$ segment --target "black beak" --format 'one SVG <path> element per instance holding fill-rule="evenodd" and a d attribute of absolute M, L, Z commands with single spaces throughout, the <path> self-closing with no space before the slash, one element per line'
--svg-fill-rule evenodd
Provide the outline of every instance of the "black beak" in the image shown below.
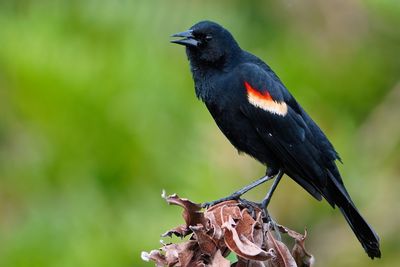
<path fill-rule="evenodd" d="M 170 37 L 182 37 L 183 39 L 176 40 L 172 40 L 171 43 L 174 43 L 182 45 L 187 46 L 197 47 L 200 43 L 199 41 L 195 39 L 194 35 L 192 30 L 187 30 L 189 31 L 186 31 L 174 34 Z"/>

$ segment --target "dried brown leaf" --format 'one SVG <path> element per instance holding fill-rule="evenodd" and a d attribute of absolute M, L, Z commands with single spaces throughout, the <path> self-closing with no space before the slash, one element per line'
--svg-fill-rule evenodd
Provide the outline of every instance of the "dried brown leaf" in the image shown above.
<path fill-rule="evenodd" d="M 172 237 L 174 235 L 179 237 L 183 237 L 187 235 L 191 232 L 189 228 L 187 228 L 186 224 L 184 225 L 180 225 L 170 230 L 169 230 L 161 235 L 163 237 Z"/>
<path fill-rule="evenodd" d="M 207 266 L 212 267 L 230 267 L 230 261 L 226 259 L 222 256 L 222 254 L 220 250 L 217 250 L 212 260 L 210 265 Z"/>
<path fill-rule="evenodd" d="M 301 238 L 296 238 L 295 240 L 295 244 L 292 250 L 292 254 L 298 266 L 299 267 L 313 267 L 315 263 L 315 259 L 314 259 L 313 255 L 312 255 L 306 251 L 305 246 L 305 240 L 307 235 L 307 231 L 305 230 L 304 236 L 303 234 Z"/>
<path fill-rule="evenodd" d="M 195 238 L 199 246 L 201 253 L 202 253 L 206 255 L 211 256 L 215 254 L 217 250 L 217 246 L 213 239 L 210 235 L 208 235 L 206 230 L 203 225 L 199 225 L 197 226 L 191 226 L 190 228 L 193 232 L 195 236 Z"/>
<path fill-rule="evenodd" d="M 183 210 L 183 217 L 186 223 L 176 227 L 165 233 L 164 236 L 176 235 L 182 237 L 192 234 L 188 241 L 175 244 L 164 245 L 160 250 L 154 250 L 148 253 L 142 252 L 142 260 L 155 262 L 157 267 L 165 266 L 174 267 L 215 267 L 219 266 L 226 267 L 230 266 L 229 261 L 225 258 L 231 251 L 237 254 L 238 261 L 231 266 L 238 267 L 295 267 L 297 262 L 299 267 L 312 267 L 314 263 L 314 257 L 305 250 L 304 242 L 307 234 L 302 235 L 279 224 L 275 230 L 287 234 L 296 241 L 291 254 L 285 244 L 275 239 L 271 232 L 269 224 L 262 221 L 268 220 L 257 206 L 247 206 L 237 201 L 228 201 L 220 203 L 202 212 L 201 206 L 181 197 L 175 194 L 167 197 L 163 196 L 169 204 L 181 206 Z"/>
<path fill-rule="evenodd" d="M 301 234 L 296 232 L 296 231 L 290 229 L 286 227 L 281 225 L 277 225 L 278 228 L 281 233 L 285 233 L 289 235 L 291 237 L 296 240 L 300 240 L 304 238 L 304 235 Z"/>
<path fill-rule="evenodd" d="M 267 234 L 267 247 L 274 250 L 276 255 L 276 256 L 269 260 L 267 266 L 272 267 L 297 267 L 296 263 L 294 259 L 289 250 L 285 244 L 275 239 L 276 238 L 272 235 L 271 231 L 267 231 L 266 236 Z"/>
<path fill-rule="evenodd" d="M 205 211 L 204 215 L 209 221 L 212 216 L 211 214 L 213 214 L 213 218 L 212 223 L 213 223 L 213 227 L 217 226 L 222 227 L 222 226 L 228 219 L 230 215 L 234 220 L 241 218 L 241 213 L 238 202 L 234 200 L 229 201 L 223 202 L 211 207 L 207 210 Z"/>
<path fill-rule="evenodd" d="M 223 232 L 221 227 L 218 223 L 216 219 L 215 214 L 212 212 L 205 212 L 205 216 L 208 220 L 207 229 L 213 230 L 212 231 L 212 237 L 215 242 L 218 242 L 223 236 Z"/>
<path fill-rule="evenodd" d="M 242 259 L 238 257 L 238 261 L 232 264 L 231 267 L 246 267 L 247 265 L 247 263 L 249 260 Z"/>
<path fill-rule="evenodd" d="M 210 212 L 214 211 L 215 210 L 219 209 L 223 206 L 238 206 L 239 204 L 240 203 L 236 200 L 229 200 L 227 201 L 221 202 L 208 208 L 207 211 Z"/>
<path fill-rule="evenodd" d="M 278 225 L 279 232 L 286 233 L 295 240 L 295 244 L 292 250 L 292 254 L 296 262 L 299 267 L 311 267 L 314 265 L 315 261 L 314 257 L 311 254 L 306 251 L 305 246 L 305 242 L 307 235 L 307 233 L 306 229 L 304 235 L 300 234 L 295 231 L 281 225 Z"/>
<path fill-rule="evenodd" d="M 196 260 L 198 261 L 194 261 L 190 263 L 191 264 L 186 267 L 206 267 L 206 264 L 201 260 Z"/>
<path fill-rule="evenodd" d="M 148 253 L 146 252 L 142 252 L 141 255 L 142 260 L 147 261 L 147 262 L 151 260 L 151 261 L 155 262 L 156 266 L 158 267 L 162 267 L 166 265 L 167 263 L 165 256 L 161 254 L 159 250 L 153 250 Z"/>
<path fill-rule="evenodd" d="M 251 260 L 244 259 L 239 257 L 237 262 L 232 265 L 232 267 L 266 267 L 265 262 L 261 261 Z"/>
<path fill-rule="evenodd" d="M 222 227 L 224 230 L 224 239 L 226 244 L 230 250 L 234 252 L 239 256 L 246 259 L 253 260 L 264 261 L 273 257 L 274 255 L 273 253 L 265 251 L 252 242 L 243 235 L 239 235 L 235 228 L 236 225 L 233 219 L 230 216 L 229 219 Z"/>
<path fill-rule="evenodd" d="M 261 211 L 257 213 L 257 217 L 253 225 L 252 226 L 252 230 L 251 234 L 252 238 L 251 241 L 255 243 L 257 246 L 262 247 L 264 240 L 264 231 L 262 225 L 263 225 L 262 218 L 262 213 Z"/>
<path fill-rule="evenodd" d="M 252 241 L 253 241 L 252 230 L 253 232 L 253 226 L 256 222 L 250 214 L 249 214 L 247 209 L 243 209 L 241 212 L 241 218 L 237 221 L 236 226 L 235 228 L 239 235 L 243 235 L 244 236 L 248 239 Z"/>
<path fill-rule="evenodd" d="M 178 264 L 180 264 L 177 266 L 186 267 L 191 266 L 190 263 L 192 260 L 196 251 L 198 251 L 197 242 L 192 240 L 191 240 L 184 242 L 175 244 L 171 244 L 164 246 L 161 248 L 165 253 L 166 265 L 170 266 L 174 266 Z"/>
<path fill-rule="evenodd" d="M 189 226 L 194 226 L 198 224 L 205 224 L 206 220 L 204 217 L 203 211 L 202 213 L 200 204 L 196 204 L 185 198 L 181 198 L 175 194 L 169 196 L 165 196 L 165 192 L 163 192 L 163 196 L 167 203 L 172 205 L 176 205 L 180 206 L 184 208 L 182 215 L 185 221 L 186 227 L 182 226 L 179 226 L 165 233 L 163 236 L 170 236 L 174 234 L 178 236 L 183 237 L 191 233 Z"/>
<path fill-rule="evenodd" d="M 233 218 L 237 220 L 237 219 L 241 218 L 241 214 L 238 201 L 229 201 L 223 202 L 211 207 L 205 211 L 204 216 L 208 220 L 207 229 L 211 231 L 211 235 L 214 241 L 218 246 L 220 250 L 224 252 L 226 247 L 223 237 L 223 231 L 221 225 L 227 220 L 229 215 Z"/>

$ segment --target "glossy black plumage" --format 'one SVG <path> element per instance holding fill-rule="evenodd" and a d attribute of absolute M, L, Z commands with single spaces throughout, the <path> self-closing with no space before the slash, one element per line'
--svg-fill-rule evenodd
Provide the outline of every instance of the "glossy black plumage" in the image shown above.
<path fill-rule="evenodd" d="M 185 45 L 193 76 L 196 94 L 205 104 L 220 129 L 233 145 L 239 150 L 248 154 L 267 166 L 269 173 L 276 174 L 280 169 L 318 200 L 325 198 L 333 207 L 338 206 L 363 247 L 371 258 L 380 257 L 379 238 L 375 232 L 358 212 L 345 188 L 335 162 L 340 159 L 334 148 L 323 132 L 297 102 L 270 67 L 255 56 L 241 49 L 230 33 L 218 24 L 207 21 L 196 23 L 189 31 L 174 35 L 185 39 L 172 42 Z"/>

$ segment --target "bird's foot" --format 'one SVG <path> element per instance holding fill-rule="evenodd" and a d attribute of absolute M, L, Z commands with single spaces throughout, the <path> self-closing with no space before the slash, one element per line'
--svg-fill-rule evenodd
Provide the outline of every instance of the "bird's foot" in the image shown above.
<path fill-rule="evenodd" d="M 258 211 L 264 211 L 261 208 L 261 203 L 258 203 L 244 199 L 239 198 L 240 207 L 241 205 L 243 208 L 247 208 L 249 212 L 253 215 L 254 215 L 253 217 L 255 217 L 255 215 Z"/>
<path fill-rule="evenodd" d="M 232 195 L 216 200 L 208 202 L 206 202 L 201 205 L 203 209 L 204 208 L 208 208 L 215 205 L 226 201 L 233 200 L 239 200 L 241 195 L 234 193 Z"/>
<path fill-rule="evenodd" d="M 238 200 L 241 206 L 245 207 L 246 208 L 252 207 L 254 208 L 261 209 L 261 203 L 254 202 L 246 199 L 239 198 Z"/>

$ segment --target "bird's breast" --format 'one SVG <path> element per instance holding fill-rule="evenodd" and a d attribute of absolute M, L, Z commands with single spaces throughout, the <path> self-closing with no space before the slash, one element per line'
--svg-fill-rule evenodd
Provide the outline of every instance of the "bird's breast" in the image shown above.
<path fill-rule="evenodd" d="M 240 110 L 239 107 L 231 106 L 227 106 L 228 101 L 222 104 L 212 102 L 205 102 L 208 109 L 219 128 L 234 147 L 238 150 L 244 152 L 257 159 L 262 163 L 276 165 L 272 154 L 248 119 L 244 115 Z"/>

